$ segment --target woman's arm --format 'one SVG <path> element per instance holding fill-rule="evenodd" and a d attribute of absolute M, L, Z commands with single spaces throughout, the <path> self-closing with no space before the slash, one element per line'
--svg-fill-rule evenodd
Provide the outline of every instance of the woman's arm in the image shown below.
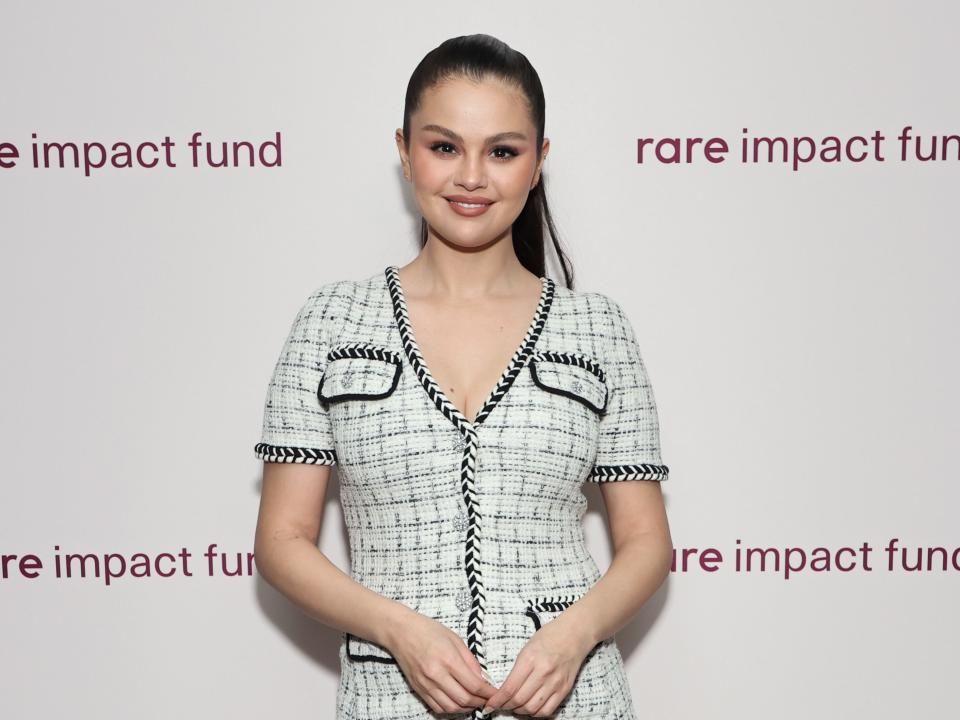
<path fill-rule="evenodd" d="M 413 610 L 358 583 L 332 563 L 317 547 L 325 503 L 326 491 L 331 470 L 330 465 L 264 462 L 261 498 L 254 545 L 256 567 L 263 578 L 310 616 L 331 627 L 348 632 L 387 647 L 390 643 L 389 630 L 398 626 Z"/>
<path fill-rule="evenodd" d="M 672 561 L 673 546 L 659 481 L 633 480 L 600 483 L 601 491 L 606 506 L 614 552 L 610 567 L 597 583 L 577 602 L 572 605 L 555 620 L 565 623 L 570 632 L 582 634 L 582 647 L 588 649 L 619 631 L 657 590 L 669 574 Z"/>
<path fill-rule="evenodd" d="M 607 571 L 588 592 L 534 634 L 523 649 L 508 677 L 488 702 L 487 708 L 520 709 L 520 714 L 530 714 L 546 707 L 551 713 L 568 693 L 587 654 L 599 642 L 614 635 L 640 608 L 659 587 L 669 572 L 672 561 L 672 541 L 658 481 L 632 480 L 601 483 L 601 491 L 607 507 L 614 548 L 614 557 Z M 553 693 L 543 700 L 541 687 L 549 687 Z M 539 698 L 535 706 L 527 704 L 534 698 Z"/>
<path fill-rule="evenodd" d="M 436 712 L 465 712 L 482 705 L 497 690 L 482 676 L 482 668 L 459 636 L 440 622 L 419 613 L 399 602 L 371 590 L 340 570 L 317 548 L 331 466 L 318 464 L 265 462 L 260 506 L 254 546 L 255 562 L 262 577 L 310 616 L 329 626 L 377 643 L 393 654 L 399 666 L 418 694 Z"/>

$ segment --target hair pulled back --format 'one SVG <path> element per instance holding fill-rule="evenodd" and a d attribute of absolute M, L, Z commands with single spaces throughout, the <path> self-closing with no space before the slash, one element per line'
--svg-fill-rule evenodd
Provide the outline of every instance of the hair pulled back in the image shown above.
<path fill-rule="evenodd" d="M 485 34 L 471 34 L 448 39 L 427 54 L 413 71 L 406 90 L 403 120 L 403 138 L 408 147 L 410 142 L 410 116 L 419 109 L 424 91 L 451 78 L 464 77 L 478 82 L 491 75 L 519 88 L 527 99 L 531 118 L 536 129 L 536 153 L 539 162 L 545 129 L 545 99 L 539 76 L 525 55 L 495 37 Z M 545 238 L 548 233 L 568 288 L 573 288 L 573 270 L 570 262 L 564 253 L 547 202 L 544 174 L 542 170 L 538 183 L 530 192 L 523 208 L 512 227 L 512 237 L 515 253 L 523 266 L 538 277 L 546 275 Z M 427 243 L 427 222 L 421 217 L 420 248 Z"/>

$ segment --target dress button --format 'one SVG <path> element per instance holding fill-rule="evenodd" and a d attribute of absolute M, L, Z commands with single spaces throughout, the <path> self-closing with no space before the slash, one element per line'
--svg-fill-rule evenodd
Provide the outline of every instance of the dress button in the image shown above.
<path fill-rule="evenodd" d="M 462 612 L 470 607 L 471 601 L 469 590 L 463 589 L 456 595 L 456 605 L 458 610 Z"/>
<path fill-rule="evenodd" d="M 455 451 L 459 452 L 463 452 L 465 445 L 465 441 L 463 437 L 458 434 L 452 443 L 452 447 Z"/>
<path fill-rule="evenodd" d="M 579 392 L 582 390 L 582 385 L 580 381 L 579 380 L 575 380 L 572 385 L 574 391 Z"/>
<path fill-rule="evenodd" d="M 342 380 L 343 386 L 348 388 L 351 387 L 353 380 L 352 372 L 348 371 L 344 373 Z"/>
<path fill-rule="evenodd" d="M 459 532 L 464 531 L 467 527 L 467 519 L 465 515 L 462 510 L 458 509 L 457 514 L 454 516 L 453 521 L 454 528 Z"/>

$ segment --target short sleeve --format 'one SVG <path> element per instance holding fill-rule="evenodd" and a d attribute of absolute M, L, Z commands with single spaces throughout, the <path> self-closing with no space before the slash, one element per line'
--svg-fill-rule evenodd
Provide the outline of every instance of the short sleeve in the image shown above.
<path fill-rule="evenodd" d="M 325 408 L 319 401 L 318 388 L 323 371 L 328 347 L 326 320 L 327 301 L 322 290 L 316 290 L 298 311 L 281 351 L 268 384 L 264 406 L 261 440 L 254 447 L 256 457 L 268 462 L 278 462 L 335 465 L 337 461 L 330 418 Z"/>
<path fill-rule="evenodd" d="M 649 380 L 632 324 L 617 302 L 602 295 L 607 317 L 596 326 L 600 333 L 598 353 L 602 359 L 608 386 L 608 400 L 605 414 L 601 417 L 597 456 L 587 480 L 594 482 L 633 480 L 651 480 L 662 481 L 668 479 L 668 467 L 661 462 L 659 419 L 652 386 Z"/>

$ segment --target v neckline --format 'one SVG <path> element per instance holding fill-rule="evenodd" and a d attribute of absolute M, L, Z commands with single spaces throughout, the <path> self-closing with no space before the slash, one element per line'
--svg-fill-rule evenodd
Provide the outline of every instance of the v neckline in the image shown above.
<path fill-rule="evenodd" d="M 459 408 L 450 401 L 434 378 L 417 343 L 410 319 L 404 292 L 399 276 L 399 267 L 391 265 L 384 270 L 387 285 L 390 295 L 396 323 L 407 359 L 428 395 L 440 411 L 463 433 L 472 433 L 490 413 L 510 388 L 514 380 L 527 362 L 542 331 L 553 301 L 555 284 L 551 278 L 541 275 L 541 292 L 537 307 L 523 339 L 497 382 L 484 401 L 473 420 L 469 420 Z"/>

